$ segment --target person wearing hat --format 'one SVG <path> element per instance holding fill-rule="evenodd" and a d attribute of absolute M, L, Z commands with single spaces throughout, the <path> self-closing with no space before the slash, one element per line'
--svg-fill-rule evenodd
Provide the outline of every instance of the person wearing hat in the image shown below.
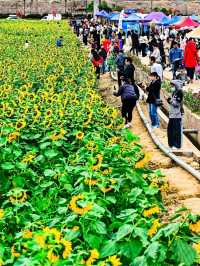
<path fill-rule="evenodd" d="M 170 106 L 169 113 L 169 121 L 167 130 L 168 140 L 168 144 L 170 148 L 175 149 L 180 149 L 182 144 L 182 119 L 184 111 L 183 108 L 183 93 L 182 89 L 183 83 L 179 80 L 173 80 L 171 81 L 172 89 L 172 93 L 171 97 L 167 99 L 168 102 Z"/>
<path fill-rule="evenodd" d="M 174 47 L 170 49 L 169 56 L 169 60 L 172 65 L 173 76 L 173 80 L 177 79 L 176 78 L 176 72 L 180 67 L 182 64 L 183 55 L 183 51 L 180 48 L 178 43 L 176 42 L 174 42 L 173 46 Z"/>

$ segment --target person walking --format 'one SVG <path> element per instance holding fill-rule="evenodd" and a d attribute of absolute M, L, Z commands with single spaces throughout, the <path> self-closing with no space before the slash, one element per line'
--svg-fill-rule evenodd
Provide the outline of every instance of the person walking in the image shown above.
<path fill-rule="evenodd" d="M 147 102 L 149 105 L 149 115 L 151 120 L 151 124 L 152 128 L 158 128 L 160 124 L 159 118 L 158 116 L 157 109 L 159 105 L 158 102 L 160 99 L 161 81 L 159 75 L 155 72 L 154 72 L 150 74 L 150 78 L 151 82 L 149 86 L 146 89 L 148 93 Z"/>
<path fill-rule="evenodd" d="M 136 103 L 139 98 L 139 91 L 137 86 L 135 85 L 137 84 L 130 84 L 130 82 L 126 79 L 123 77 L 121 77 L 122 81 L 122 85 L 119 89 L 118 92 L 114 92 L 113 95 L 117 97 L 121 96 L 122 106 L 122 117 L 125 118 L 125 124 L 124 128 L 129 128 L 131 127 L 132 117 L 133 110 L 136 105 Z"/>
<path fill-rule="evenodd" d="M 102 61 L 101 73 L 104 74 L 105 74 L 106 70 L 106 65 L 107 53 L 103 45 L 102 45 L 100 50 L 99 53 L 100 57 L 104 60 L 102 60 L 103 62 Z"/>
<path fill-rule="evenodd" d="M 132 62 L 132 58 L 128 57 L 125 60 L 124 75 L 124 76 L 126 80 L 130 80 L 131 84 L 134 84 L 134 76 L 135 68 Z"/>
<path fill-rule="evenodd" d="M 151 73 L 156 72 L 160 78 L 161 82 L 163 79 L 163 68 L 161 64 L 156 62 L 156 61 L 155 57 L 150 57 L 150 64 L 151 66 L 150 71 Z"/>
<path fill-rule="evenodd" d="M 139 45 L 140 47 L 139 41 L 139 37 L 137 33 L 138 32 L 132 31 L 131 38 L 132 36 L 132 47 L 131 52 L 132 50 L 134 55 L 135 53 L 138 57 L 139 49 Z"/>
<path fill-rule="evenodd" d="M 189 78 L 191 83 L 193 83 L 194 76 L 195 70 L 196 65 L 197 67 L 198 60 L 198 56 L 196 44 L 193 40 L 194 39 L 189 39 L 189 40 L 186 45 L 184 55 L 184 63 L 187 71 L 187 75 Z"/>
<path fill-rule="evenodd" d="M 176 41 L 175 43 L 174 41 L 173 48 L 170 49 L 169 56 L 169 60 L 172 65 L 173 79 L 174 81 L 176 78 L 176 71 L 182 66 L 183 52 L 179 47 L 179 45 Z"/>
<path fill-rule="evenodd" d="M 121 78 L 124 74 L 124 68 L 125 60 L 125 56 L 123 52 L 123 50 L 120 50 L 116 58 L 117 73 L 118 77 L 118 85 L 120 88 L 121 84 Z"/>
<path fill-rule="evenodd" d="M 180 149 L 182 144 L 182 117 L 184 112 L 183 109 L 183 97 L 182 84 L 180 80 L 173 80 L 172 79 L 171 84 L 173 87 L 172 92 L 172 96 L 169 98 L 167 100 L 170 105 L 169 117 L 169 121 L 167 130 L 168 142 L 169 147 L 175 149 Z"/>
<path fill-rule="evenodd" d="M 101 69 L 103 63 L 103 59 L 96 51 L 92 51 L 92 61 L 94 68 L 95 66 L 96 72 L 96 76 L 98 80 L 100 79 L 100 75 Z"/>

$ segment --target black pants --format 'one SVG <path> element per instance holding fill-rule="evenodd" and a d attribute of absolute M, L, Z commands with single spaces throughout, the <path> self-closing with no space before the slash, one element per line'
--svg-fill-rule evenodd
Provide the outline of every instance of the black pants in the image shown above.
<path fill-rule="evenodd" d="M 99 79 L 100 79 L 100 67 L 98 66 L 96 66 L 96 78 Z"/>
<path fill-rule="evenodd" d="M 119 71 L 121 70 L 117 71 L 118 79 L 118 86 L 120 87 L 122 85 L 121 78 L 123 75 L 123 71 Z"/>
<path fill-rule="evenodd" d="M 139 47 L 137 46 L 133 46 L 130 51 L 130 52 L 133 51 L 133 55 L 134 54 L 138 56 L 139 51 Z"/>
<path fill-rule="evenodd" d="M 125 122 L 126 124 L 131 122 L 132 120 L 132 116 L 133 110 L 136 104 L 136 100 L 134 99 L 125 99 L 127 100 L 123 100 L 122 103 L 122 117 L 125 118 Z"/>
<path fill-rule="evenodd" d="M 194 78 L 195 68 L 186 68 L 187 70 L 187 75 L 192 81 Z"/>
<path fill-rule="evenodd" d="M 141 43 L 141 45 L 142 57 L 146 57 L 147 53 L 146 52 L 147 44 L 145 43 Z"/>
<path fill-rule="evenodd" d="M 182 140 L 182 119 L 180 118 L 170 118 L 169 121 L 167 130 L 168 136 L 168 143 L 169 147 L 181 148 Z"/>

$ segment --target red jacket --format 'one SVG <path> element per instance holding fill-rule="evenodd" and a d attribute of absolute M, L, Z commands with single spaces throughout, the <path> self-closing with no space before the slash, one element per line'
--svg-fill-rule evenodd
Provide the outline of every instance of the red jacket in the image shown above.
<path fill-rule="evenodd" d="M 110 49 L 111 41 L 109 39 L 105 39 L 102 43 L 103 46 L 107 53 L 108 53 L 109 49 Z"/>
<path fill-rule="evenodd" d="M 100 67 L 98 66 L 102 65 L 103 61 L 103 58 L 99 56 L 98 60 L 95 60 L 93 57 L 92 62 L 95 67 Z"/>
<path fill-rule="evenodd" d="M 186 68 L 195 68 L 197 65 L 198 59 L 198 55 L 196 46 L 195 42 L 191 40 L 192 41 L 188 41 L 185 48 L 184 57 L 184 63 Z"/>

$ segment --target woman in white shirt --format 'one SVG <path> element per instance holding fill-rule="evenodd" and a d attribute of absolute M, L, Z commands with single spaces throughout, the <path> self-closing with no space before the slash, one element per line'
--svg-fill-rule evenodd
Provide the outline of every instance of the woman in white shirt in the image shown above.
<path fill-rule="evenodd" d="M 155 43 L 153 46 L 153 51 L 151 55 L 152 58 L 153 56 L 156 60 L 156 62 L 160 63 L 161 60 L 160 51 L 157 45 Z"/>

